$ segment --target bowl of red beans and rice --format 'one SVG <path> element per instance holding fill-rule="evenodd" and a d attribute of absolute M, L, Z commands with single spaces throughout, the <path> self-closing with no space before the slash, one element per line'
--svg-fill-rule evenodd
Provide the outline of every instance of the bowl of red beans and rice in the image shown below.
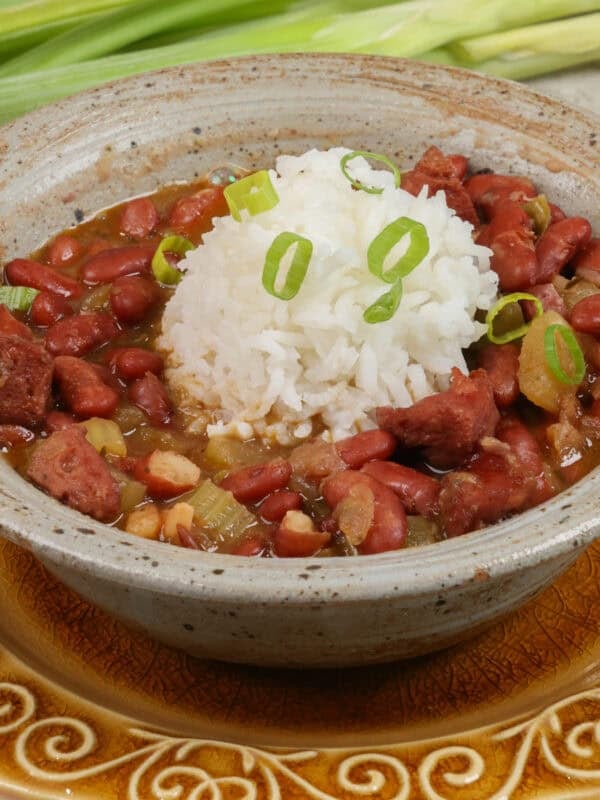
<path fill-rule="evenodd" d="M 598 120 L 515 84 L 440 66 L 368 56 L 286 55 L 219 61 L 131 77 L 42 108 L 0 129 L 0 359 L 1 523 L 3 535 L 30 550 L 61 580 L 91 601 L 158 639 L 195 655 L 254 664 L 284 666 L 346 666 L 410 657 L 457 642 L 518 607 L 555 579 L 599 533 L 600 379 L 600 160 L 596 149 Z M 373 380 L 366 354 L 354 373 L 334 345 L 325 358 L 312 325 L 325 292 L 317 235 L 298 284 L 267 279 L 268 256 L 255 304 L 242 261 L 284 225 L 281 247 L 304 246 L 308 222 L 296 228 L 284 216 L 313 167 L 324 188 L 314 224 L 320 236 L 327 222 L 327 169 L 342 159 L 339 193 L 355 210 L 354 232 L 365 221 L 366 237 L 402 214 L 397 242 L 408 231 L 414 256 L 430 201 L 446 242 L 464 233 L 473 263 L 463 264 L 466 283 L 482 280 L 471 301 L 471 344 L 437 371 L 444 335 L 458 324 L 434 307 L 423 329 L 401 306 L 417 301 L 448 263 L 442 260 L 419 278 L 413 264 L 375 269 L 364 276 L 365 301 L 351 335 L 382 353 L 376 374 L 403 346 L 379 333 L 392 317 L 418 341 L 442 342 L 420 373 L 412 367 L 399 390 L 378 384 L 372 414 L 347 418 L 346 411 Z M 282 372 L 279 400 L 266 413 L 249 414 L 273 390 L 283 339 L 265 340 L 268 304 L 294 322 L 294 347 L 309 353 L 301 371 Z M 241 192 L 245 178 L 253 193 L 277 190 L 281 206 L 251 218 L 249 233 L 230 218 L 236 202 L 251 203 Z M 216 355 L 202 374 L 187 368 L 186 352 L 203 357 L 203 343 L 229 311 L 233 317 L 220 336 L 233 342 L 221 367 Z M 344 186 L 354 158 L 403 174 L 370 194 L 364 172 Z M 345 233 L 338 260 L 325 248 L 323 269 L 345 269 L 350 233 Z M 256 339 L 269 357 L 250 366 L 245 342 Z M 242 355 L 234 394 L 226 394 L 237 341 Z M 370 208 L 390 197 L 391 217 Z M 290 386 L 303 398 L 317 398 L 305 413 Z M 317 359 L 329 360 L 331 375 L 319 372 Z M 300 382 L 317 373 L 319 391 Z M 185 307 L 192 289 L 206 296 Z M 295 413 L 277 416 L 285 398 Z M 352 399 L 338 403 L 345 380 Z M 393 396 L 404 388 L 412 395 L 410 403 Z M 219 244 L 232 250 L 220 265 Z M 214 292 L 225 285 L 223 307 Z M 231 396 L 231 415 L 220 413 Z M 424 249 L 412 260 L 425 265 Z M 200 404 L 196 390 L 213 399 Z"/>

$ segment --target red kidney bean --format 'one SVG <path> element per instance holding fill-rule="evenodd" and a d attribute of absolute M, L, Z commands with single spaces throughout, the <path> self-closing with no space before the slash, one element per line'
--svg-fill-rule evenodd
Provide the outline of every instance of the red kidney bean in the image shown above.
<path fill-rule="evenodd" d="M 493 252 L 491 263 L 492 268 L 498 274 L 500 290 L 504 292 L 525 291 L 538 281 L 536 252 L 532 241 L 524 238 L 521 232 L 513 230 L 497 235 L 491 245 Z"/>
<path fill-rule="evenodd" d="M 493 218 L 497 205 L 504 200 L 510 200 L 520 203 L 537 195 L 534 185 L 527 178 L 490 173 L 472 175 L 465 183 L 465 187 L 475 205 L 479 207 L 489 218 Z"/>
<path fill-rule="evenodd" d="M 498 203 L 493 217 L 489 225 L 485 226 L 477 238 L 477 243 L 486 246 L 491 246 L 496 237 L 510 231 L 519 231 L 519 237 L 525 241 L 529 240 L 534 241 L 533 223 L 530 217 L 524 210 L 521 204 L 508 200 L 503 200 Z"/>
<path fill-rule="evenodd" d="M 160 295 L 158 287 L 156 283 L 146 278 L 133 276 L 125 276 L 116 279 L 111 286 L 110 295 L 110 303 L 112 312 L 119 321 L 126 324 L 134 324 L 142 321 L 154 305 L 158 302 Z"/>
<path fill-rule="evenodd" d="M 529 477 L 535 480 L 535 488 L 530 505 L 536 505 L 551 497 L 555 492 L 550 482 L 539 445 L 530 431 L 515 417 L 509 416 L 501 419 L 496 431 L 496 435 L 499 440 L 509 445 L 511 449 L 517 458 L 520 469 Z"/>
<path fill-rule="evenodd" d="M 59 267 L 67 265 L 81 253 L 82 247 L 78 240 L 67 234 L 59 234 L 49 246 L 47 253 L 47 261 L 54 267 Z"/>
<path fill-rule="evenodd" d="M 260 515 L 266 520 L 270 522 L 280 522 L 289 510 L 300 510 L 302 507 L 302 497 L 298 492 L 286 490 L 280 490 L 266 496 L 259 509 Z"/>
<path fill-rule="evenodd" d="M 361 553 L 368 554 L 398 549 L 405 546 L 408 529 L 405 510 L 398 496 L 389 488 L 366 473 L 347 470 L 333 474 L 322 482 L 323 497 L 332 510 L 350 493 L 353 488 L 362 485 L 372 493 L 374 501 L 373 521 L 364 540 L 357 548 Z"/>
<path fill-rule="evenodd" d="M 265 551 L 265 542 L 260 536 L 253 536 L 255 537 L 248 538 L 243 541 L 234 549 L 230 552 L 234 555 L 253 557 L 261 556 Z"/>
<path fill-rule="evenodd" d="M 600 335 L 600 294 L 595 294 L 584 298 L 574 305 L 571 311 L 570 321 L 573 328 L 578 331 L 594 335 Z"/>
<path fill-rule="evenodd" d="M 61 275 L 49 266 L 30 260 L 17 258 L 7 264 L 4 269 L 5 275 L 11 285 L 25 286 L 43 291 L 48 291 L 69 298 L 78 298 L 83 294 L 84 288 L 76 281 L 65 275 Z"/>
<path fill-rule="evenodd" d="M 172 416 L 172 406 L 165 387 L 153 373 L 147 372 L 143 377 L 136 380 L 128 387 L 128 399 L 145 413 L 151 422 L 156 425 L 165 425 L 170 423 Z"/>
<path fill-rule="evenodd" d="M 566 215 L 561 208 L 557 205 L 553 203 L 549 202 L 550 214 L 550 223 L 553 224 L 557 222 L 561 221 L 566 218 Z"/>
<path fill-rule="evenodd" d="M 200 550 L 201 548 L 199 544 L 195 538 L 190 531 L 184 526 L 178 523 L 177 528 L 177 532 L 178 536 L 181 546 L 189 549 Z"/>
<path fill-rule="evenodd" d="M 30 316 L 32 323 L 37 326 L 44 327 L 49 327 L 59 320 L 73 313 L 72 308 L 64 297 L 47 291 L 42 291 L 35 297 L 31 307 Z"/>
<path fill-rule="evenodd" d="M 10 448 L 18 445 L 27 443 L 31 441 L 35 438 L 35 434 L 27 428 L 19 425 L 7 424 L 0 424 L 0 448 Z"/>
<path fill-rule="evenodd" d="M 68 409 L 81 418 L 98 417 L 110 417 L 115 411 L 119 401 L 119 394 L 101 380 L 93 365 L 81 359 L 67 355 L 59 355 L 54 362 L 54 378 L 58 385 L 60 395 Z"/>
<path fill-rule="evenodd" d="M 564 317 L 567 315 L 567 311 L 566 304 L 554 285 L 552 283 L 536 284 L 528 288 L 527 292 L 534 295 L 541 301 L 544 312 L 552 310 Z M 537 314 L 537 309 L 533 301 L 525 300 L 520 302 L 521 307 L 525 318 L 528 321 L 534 318 Z"/>
<path fill-rule="evenodd" d="M 147 273 L 150 271 L 151 262 L 156 248 L 148 246 L 136 245 L 125 246 L 101 250 L 86 261 L 81 270 L 81 279 L 88 284 L 109 283 L 122 276 Z"/>
<path fill-rule="evenodd" d="M 537 276 L 535 283 L 544 283 L 549 281 L 564 268 L 571 259 L 591 240 L 591 225 L 586 219 L 579 217 L 570 217 L 549 226 L 539 239 L 536 245 L 536 251 L 538 263 Z"/>
<path fill-rule="evenodd" d="M 18 336 L 25 339 L 33 340 L 33 334 L 29 327 L 14 317 L 9 310 L 7 306 L 0 304 L 0 334 L 11 336 Z"/>
<path fill-rule="evenodd" d="M 179 199 L 172 208 L 169 218 L 169 227 L 179 234 L 195 238 L 206 230 L 211 219 L 216 216 L 221 216 L 228 213 L 228 207 L 225 200 L 222 187 L 213 187 L 204 189 L 193 195 Z"/>
<path fill-rule="evenodd" d="M 399 498 L 406 512 L 410 514 L 419 514 L 428 518 L 434 516 L 438 511 L 438 502 L 440 490 L 439 481 L 414 469 L 394 462 L 384 461 L 373 461 L 366 464 L 361 468 L 361 472 L 370 476 L 393 491 Z"/>
<path fill-rule="evenodd" d="M 376 429 L 362 432 L 335 443 L 336 450 L 346 465 L 354 469 L 360 468 L 366 462 L 376 459 L 385 459 L 390 457 L 396 449 L 397 443 L 395 436 L 387 431 Z"/>
<path fill-rule="evenodd" d="M 164 361 L 161 355 L 152 351 L 141 348 L 133 347 L 119 348 L 109 351 L 105 356 L 105 361 L 116 375 L 126 381 L 129 381 L 141 378 L 148 372 L 159 374 L 163 371 L 164 365 Z"/>
<path fill-rule="evenodd" d="M 280 458 L 266 463 L 248 466 L 235 471 L 228 475 L 220 484 L 221 488 L 231 492 L 237 501 L 244 503 L 257 502 L 273 492 L 286 486 L 292 474 L 292 468 L 289 462 Z"/>
<path fill-rule="evenodd" d="M 293 511 L 286 514 L 272 537 L 274 553 L 279 557 L 309 557 L 313 555 L 329 543 L 332 535 L 328 532 L 314 529 L 310 518 L 300 512 Z M 299 519 L 294 519 L 294 514 L 299 515 Z"/>
<path fill-rule="evenodd" d="M 88 314 L 79 314 L 60 320 L 50 327 L 46 335 L 45 341 L 46 349 L 53 355 L 62 355 L 81 356 L 108 342 L 119 334 L 119 329 L 113 318 L 107 314 L 101 313 L 92 313 Z"/>
<path fill-rule="evenodd" d="M 63 430 L 77 423 L 76 419 L 71 414 L 56 410 L 52 410 L 47 414 L 45 426 L 45 430 L 50 433 L 59 430 Z"/>
<path fill-rule="evenodd" d="M 592 238 L 585 246 L 580 249 L 573 260 L 572 264 L 575 270 L 577 276 L 590 281 L 600 286 L 600 238 Z"/>
<path fill-rule="evenodd" d="M 120 220 L 120 229 L 123 234 L 135 239 L 142 239 L 146 237 L 155 230 L 159 222 L 159 214 L 152 200 L 148 197 L 141 197 L 130 201 L 125 205 L 121 213 Z"/>
<path fill-rule="evenodd" d="M 479 352 L 478 365 L 486 371 L 491 383 L 495 401 L 498 408 L 506 408 L 513 404 L 518 398 L 520 393 L 518 377 L 519 363 L 519 348 L 514 342 L 501 345 L 491 344 L 485 347 Z"/>
<path fill-rule="evenodd" d="M 462 181 L 467 173 L 468 165 L 468 159 L 466 156 L 459 154 L 451 154 L 447 156 L 448 161 L 450 161 L 454 170 L 454 173 L 457 178 Z"/>

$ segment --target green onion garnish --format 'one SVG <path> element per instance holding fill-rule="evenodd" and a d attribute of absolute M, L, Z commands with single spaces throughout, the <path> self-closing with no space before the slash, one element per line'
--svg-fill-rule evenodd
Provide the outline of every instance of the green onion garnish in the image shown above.
<path fill-rule="evenodd" d="M 236 221 L 241 221 L 241 210 L 245 208 L 253 216 L 271 209 L 280 202 L 267 170 L 261 170 L 246 177 L 226 187 L 224 191 L 224 195 L 231 214 Z"/>
<path fill-rule="evenodd" d="M 347 165 L 349 161 L 361 156 L 365 158 L 385 164 L 391 169 L 394 176 L 395 187 L 398 188 L 401 182 L 401 174 L 397 166 L 389 159 L 385 155 L 359 150 L 345 154 L 340 161 L 340 166 L 343 174 L 354 188 L 373 194 L 379 194 L 383 193 L 383 188 L 374 187 L 365 185 L 359 180 L 352 177 L 347 170 Z"/>
<path fill-rule="evenodd" d="M 575 386 L 579 385 L 583 379 L 586 369 L 584 356 L 573 331 L 565 325 L 553 324 L 546 329 L 544 335 L 544 350 L 547 363 L 554 376 L 562 383 Z M 569 375 L 562 369 L 557 350 L 556 335 L 561 337 L 572 359 L 573 374 Z"/>
<path fill-rule="evenodd" d="M 191 241 L 183 237 L 176 235 L 171 235 L 162 239 L 153 256 L 151 264 L 153 273 L 156 279 L 161 283 L 167 285 L 175 285 L 182 279 L 182 272 L 178 269 L 172 266 L 165 257 L 165 252 L 170 252 L 182 256 L 195 246 Z"/>
<path fill-rule="evenodd" d="M 363 312 L 363 318 L 367 323 L 374 324 L 389 320 L 394 314 L 399 306 L 403 291 L 402 286 L 402 281 L 398 279 L 398 282 L 387 292 L 381 296 L 370 306 Z"/>
<path fill-rule="evenodd" d="M 276 237 L 266 253 L 262 276 L 262 282 L 266 291 L 275 297 L 282 300 L 290 300 L 298 293 L 306 275 L 313 250 L 313 244 L 309 239 L 290 232 L 283 232 Z M 275 283 L 281 262 L 287 252 L 296 243 L 296 249 L 286 276 L 283 287 L 279 290 L 275 288 Z"/>
<path fill-rule="evenodd" d="M 7 306 L 10 311 L 28 311 L 39 291 L 30 287 L 18 286 L 0 286 L 0 304 Z"/>
<path fill-rule="evenodd" d="M 504 296 L 487 312 L 485 322 L 488 329 L 487 336 L 490 341 L 497 344 L 503 344 L 524 336 L 530 325 L 530 321 L 501 335 L 494 335 L 493 323 L 498 314 L 506 307 L 522 300 L 527 300 L 534 303 L 536 311 L 535 317 L 540 316 L 543 312 L 543 306 L 540 300 L 536 296 L 529 293 L 521 292 L 516 292 Z"/>
<path fill-rule="evenodd" d="M 388 283 L 394 284 L 400 279 L 408 275 L 428 254 L 430 245 L 426 228 L 420 223 L 408 217 L 400 217 L 385 227 L 373 240 L 370 244 L 367 253 L 368 267 L 372 274 Z M 407 234 L 410 236 L 410 244 L 406 251 L 394 265 L 384 272 L 384 261 L 396 244 Z"/>

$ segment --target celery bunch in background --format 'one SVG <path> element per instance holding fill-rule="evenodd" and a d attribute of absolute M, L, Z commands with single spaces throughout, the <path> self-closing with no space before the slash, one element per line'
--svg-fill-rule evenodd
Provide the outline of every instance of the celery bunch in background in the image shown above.
<path fill-rule="evenodd" d="M 600 0 L 536 0 L 535 4 L 510 0 L 408 0 L 402 2 L 363 0 L 170 0 L 164 3 L 153 0 L 30 0 L 26 2 L 0 0 L 0 123 L 42 104 L 108 80 L 158 68 L 222 57 L 273 52 L 355 52 L 409 57 L 466 67 L 501 76 L 520 79 L 600 60 Z"/>

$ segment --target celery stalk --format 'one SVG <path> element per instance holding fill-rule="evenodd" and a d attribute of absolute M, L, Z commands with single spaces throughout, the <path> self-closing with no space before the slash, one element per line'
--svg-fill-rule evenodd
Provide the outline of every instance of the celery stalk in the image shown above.
<path fill-rule="evenodd" d="M 452 52 L 460 59 L 471 64 L 499 57 L 504 59 L 521 54 L 534 55 L 552 54 L 568 56 L 583 55 L 598 49 L 600 45 L 600 13 L 589 13 L 567 19 L 522 27 L 516 29 L 458 41 L 451 45 Z"/>

